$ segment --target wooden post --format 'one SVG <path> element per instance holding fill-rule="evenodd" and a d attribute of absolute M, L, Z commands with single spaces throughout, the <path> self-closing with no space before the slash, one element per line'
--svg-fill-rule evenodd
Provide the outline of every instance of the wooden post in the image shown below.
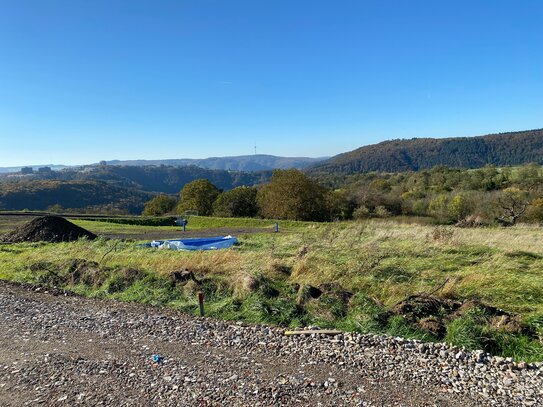
<path fill-rule="evenodd" d="M 200 316 L 204 317 L 204 302 L 203 304 L 204 295 L 202 291 L 199 291 L 198 294 L 198 300 L 199 304 Z"/>

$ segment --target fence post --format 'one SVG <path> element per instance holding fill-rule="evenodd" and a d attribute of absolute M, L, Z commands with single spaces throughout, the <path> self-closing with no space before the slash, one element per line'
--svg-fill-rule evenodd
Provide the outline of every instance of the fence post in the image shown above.
<path fill-rule="evenodd" d="M 203 304 L 204 295 L 202 291 L 199 291 L 198 294 L 198 300 L 199 304 L 200 316 L 204 317 L 204 302 Z"/>

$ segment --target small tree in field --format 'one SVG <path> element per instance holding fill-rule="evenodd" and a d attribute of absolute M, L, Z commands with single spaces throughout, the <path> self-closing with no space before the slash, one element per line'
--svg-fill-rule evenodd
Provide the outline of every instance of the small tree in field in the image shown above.
<path fill-rule="evenodd" d="M 470 201 L 466 195 L 462 194 L 457 194 L 449 201 L 448 206 L 448 210 L 450 218 L 455 221 L 459 221 L 463 219 L 469 215 L 472 210 L 472 206 Z"/>
<path fill-rule="evenodd" d="M 430 202 L 428 208 L 429 213 L 434 217 L 441 222 L 449 222 L 449 215 L 448 206 L 449 202 L 447 194 L 440 193 L 433 198 Z"/>
<path fill-rule="evenodd" d="M 501 209 L 501 215 L 497 218 L 498 222 L 505 226 L 510 226 L 515 225 L 518 219 L 525 213 L 529 206 L 528 193 L 517 188 L 507 188 L 502 192 L 498 198 L 498 204 Z"/>
<path fill-rule="evenodd" d="M 156 196 L 145 204 L 144 209 L 141 215 L 148 216 L 158 216 L 163 215 L 172 211 L 177 203 L 176 198 L 162 194 Z"/>
<path fill-rule="evenodd" d="M 260 206 L 262 215 L 267 218 L 298 220 L 314 220 L 319 221 L 326 220 L 328 216 L 328 211 L 326 197 L 326 189 L 322 187 L 299 170 L 291 169 L 289 170 L 278 170 L 274 171 L 270 183 L 263 186 L 259 191 L 257 195 L 257 200 Z"/>
<path fill-rule="evenodd" d="M 198 214 L 205 216 L 211 215 L 214 201 L 215 201 L 220 193 L 219 189 L 207 179 L 198 179 L 186 184 L 180 192 L 180 202 L 177 208 L 179 213 L 189 210 L 193 210 L 198 211 Z"/>
<path fill-rule="evenodd" d="M 543 222 L 543 198 L 538 198 L 534 200 L 530 203 L 530 207 L 527 214 L 527 218 L 531 221 L 540 223 Z"/>
<path fill-rule="evenodd" d="M 258 208 L 256 200 L 257 190 L 252 187 L 241 186 L 228 191 L 221 193 L 216 200 L 213 206 L 213 212 L 215 216 L 228 217 L 252 217 L 256 215 L 258 211 Z"/>

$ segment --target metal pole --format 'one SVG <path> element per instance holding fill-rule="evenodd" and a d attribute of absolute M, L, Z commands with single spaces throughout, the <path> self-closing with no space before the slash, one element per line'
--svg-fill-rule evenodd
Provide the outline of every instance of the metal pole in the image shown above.
<path fill-rule="evenodd" d="M 277 233 L 279 230 L 279 224 L 277 221 L 275 224 L 275 232 Z"/>
<path fill-rule="evenodd" d="M 200 316 L 204 317 L 204 302 L 203 304 L 204 295 L 202 291 L 199 291 L 198 294 L 198 300 L 199 304 Z"/>

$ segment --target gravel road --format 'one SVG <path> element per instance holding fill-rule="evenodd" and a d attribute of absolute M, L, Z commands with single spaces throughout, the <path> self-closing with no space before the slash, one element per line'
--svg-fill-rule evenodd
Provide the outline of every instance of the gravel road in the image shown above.
<path fill-rule="evenodd" d="M 381 336 L 352 334 L 285 337 L 282 330 L 263 326 L 250 326 L 187 315 L 167 309 L 71 296 L 59 290 L 17 285 L 0 281 L 0 406 L 41 405 L 93 405 L 266 406 L 296 405 L 327 406 L 543 406 L 543 367 L 539 364 L 527 364 L 491 357 L 481 352 L 468 352 L 438 344 L 429 344 Z M 151 357 L 156 354 L 164 358 L 161 363 L 154 363 Z"/>

